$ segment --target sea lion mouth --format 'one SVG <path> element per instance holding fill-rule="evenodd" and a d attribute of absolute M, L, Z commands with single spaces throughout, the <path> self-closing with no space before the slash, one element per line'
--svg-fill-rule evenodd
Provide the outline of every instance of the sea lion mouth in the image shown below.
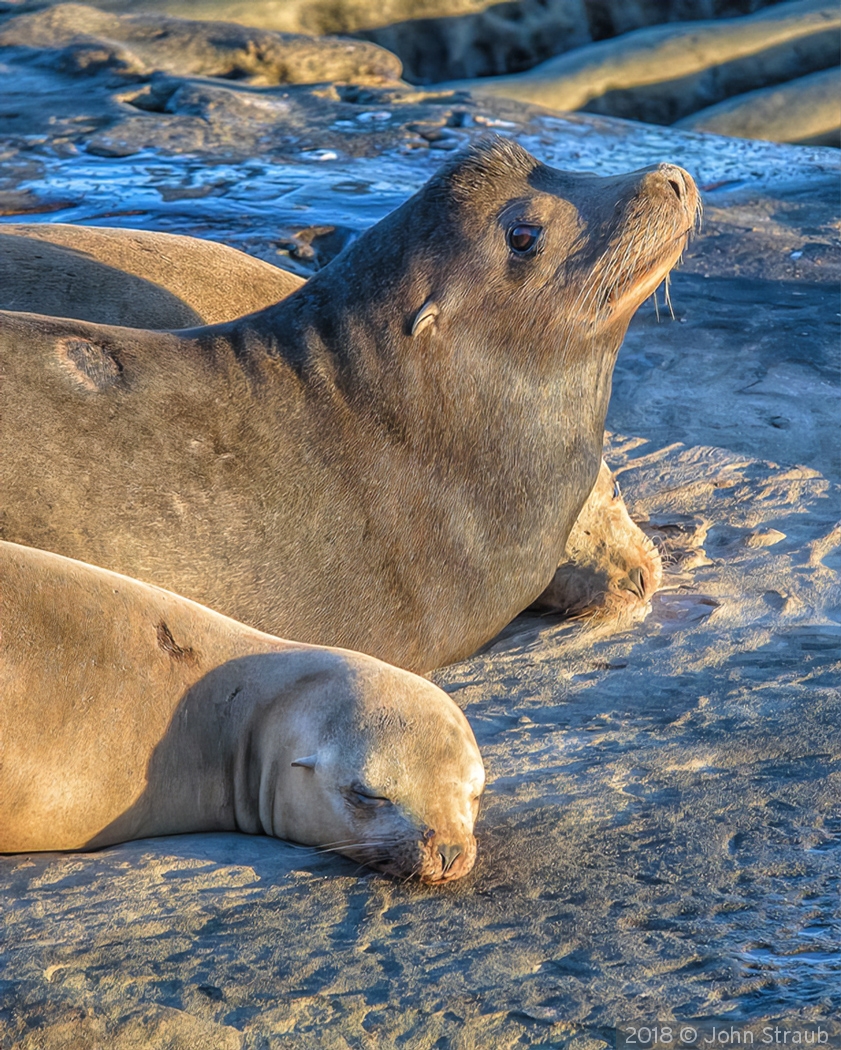
<path fill-rule="evenodd" d="M 663 164 L 643 173 L 632 196 L 621 210 L 621 216 L 615 227 L 618 231 L 593 265 L 581 295 L 579 309 L 584 312 L 593 311 L 600 320 L 635 310 L 668 276 L 671 270 L 679 263 L 692 235 L 699 229 L 702 216 L 701 199 L 692 177 L 682 169 L 670 164 Z"/>
<path fill-rule="evenodd" d="M 433 832 L 418 839 L 404 839 L 389 841 L 361 842 L 342 848 L 341 852 L 353 859 L 384 874 L 406 881 L 416 879 L 425 885 L 440 885 L 463 877 L 471 871 L 476 860 L 477 850 L 475 838 L 471 835 L 469 839 L 451 843 L 440 843 Z"/>
<path fill-rule="evenodd" d="M 664 281 L 668 279 L 670 272 L 680 263 L 694 228 L 688 227 L 672 237 L 646 258 L 644 253 L 640 251 L 640 258 L 632 261 L 625 274 L 618 274 L 614 281 L 604 287 L 598 297 L 597 306 L 599 311 L 614 314 L 627 306 L 634 310 Z"/>

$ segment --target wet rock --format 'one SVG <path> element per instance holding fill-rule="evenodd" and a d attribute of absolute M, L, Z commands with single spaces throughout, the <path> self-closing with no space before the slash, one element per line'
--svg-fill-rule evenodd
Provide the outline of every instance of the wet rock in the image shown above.
<path fill-rule="evenodd" d="M 751 13 L 774 0 L 550 0 L 304 0 L 99 0 L 95 6 L 124 13 L 143 10 L 205 20 L 228 20 L 269 29 L 316 34 L 353 34 L 384 46 L 402 58 L 407 78 L 415 83 L 429 83 L 451 78 L 495 75 L 527 69 L 549 57 L 590 42 L 661 22 L 724 17 Z"/>
<path fill-rule="evenodd" d="M 269 29 L 312 34 L 355 34 L 399 54 L 411 80 L 422 83 L 454 76 L 484 75 L 522 69 L 552 55 L 590 40 L 584 0 L 523 0 L 515 3 L 492 0 L 385 0 L 379 3 L 366 0 L 182 0 L 142 0 L 142 10 L 201 19 L 236 21 Z M 96 5 L 112 11 L 128 12 L 140 8 L 133 0 L 104 0 Z"/>
<path fill-rule="evenodd" d="M 795 0 L 766 7 L 765 0 L 678 0 L 662 5 L 645 0 L 625 5 L 612 0 L 519 0 L 506 3 L 464 0 L 454 8 L 440 0 L 397 0 L 378 6 L 367 0 L 247 3 L 229 0 L 101 0 L 95 7 L 35 1 L 5 4 L 5 12 L 36 10 L 29 16 L 12 20 L 0 40 L 45 49 L 39 60 L 65 72 L 109 72 L 116 77 L 146 80 L 151 73 L 204 74 L 260 84 L 331 82 L 379 83 L 398 80 L 402 57 L 408 79 L 447 88 L 502 95 L 562 110 L 581 110 L 668 125 L 733 99 L 732 103 L 690 124 L 701 129 L 704 118 L 711 121 L 708 129 L 774 139 L 835 144 L 829 72 L 821 82 L 802 79 L 838 66 L 838 12 L 829 0 Z M 390 50 L 346 41 L 287 35 L 276 30 L 355 33 Z M 800 80 L 783 94 L 735 101 L 740 95 Z M 808 133 L 795 139 L 800 114 L 808 111 Z M 439 134 L 434 148 L 446 151 L 454 146 Z"/>
<path fill-rule="evenodd" d="M 354 231 L 349 228 L 326 225 L 316 225 L 302 228 L 296 231 L 289 237 L 285 239 L 281 237 L 278 241 L 278 246 L 281 253 L 286 253 L 300 265 L 295 268 L 297 272 L 308 273 L 315 269 L 320 269 L 328 263 L 354 239 Z"/>
<path fill-rule="evenodd" d="M 636 29 L 668 22 L 678 22 L 720 18 L 730 18 L 749 14 L 780 0 L 585 0 L 587 15 L 593 39 L 604 39 L 630 32 Z"/>

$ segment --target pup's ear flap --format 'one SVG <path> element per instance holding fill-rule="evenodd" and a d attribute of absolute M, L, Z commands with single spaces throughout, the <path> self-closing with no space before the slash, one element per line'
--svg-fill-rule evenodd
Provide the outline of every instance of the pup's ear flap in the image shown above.
<path fill-rule="evenodd" d="M 314 770 L 317 762 L 317 755 L 312 755 L 310 756 L 304 757 L 293 760 L 291 764 L 293 766 L 297 766 Z"/>

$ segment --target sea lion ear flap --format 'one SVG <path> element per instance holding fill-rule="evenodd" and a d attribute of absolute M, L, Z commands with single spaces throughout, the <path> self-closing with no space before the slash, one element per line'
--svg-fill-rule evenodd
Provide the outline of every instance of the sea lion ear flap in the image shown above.
<path fill-rule="evenodd" d="M 410 330 L 410 334 L 413 338 L 430 325 L 434 325 L 440 312 L 438 304 L 433 300 L 429 299 L 423 305 L 415 317 Z"/>
<path fill-rule="evenodd" d="M 291 762 L 291 766 L 297 766 L 314 770 L 317 762 L 317 755 L 308 756 L 296 759 Z"/>

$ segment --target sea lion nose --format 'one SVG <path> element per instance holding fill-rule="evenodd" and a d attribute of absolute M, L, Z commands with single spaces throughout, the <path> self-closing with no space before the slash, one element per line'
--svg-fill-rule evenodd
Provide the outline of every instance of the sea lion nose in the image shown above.
<path fill-rule="evenodd" d="M 645 582 L 642 570 L 638 566 L 629 570 L 624 582 L 625 588 L 631 591 L 641 599 L 645 597 Z"/>
<path fill-rule="evenodd" d="M 442 862 L 442 874 L 447 874 L 462 852 L 462 847 L 457 844 L 438 845 L 438 852 Z"/>
<path fill-rule="evenodd" d="M 665 163 L 659 164 L 657 170 L 666 180 L 679 200 L 683 201 L 686 195 L 686 183 L 685 172 L 678 166 Z"/>

